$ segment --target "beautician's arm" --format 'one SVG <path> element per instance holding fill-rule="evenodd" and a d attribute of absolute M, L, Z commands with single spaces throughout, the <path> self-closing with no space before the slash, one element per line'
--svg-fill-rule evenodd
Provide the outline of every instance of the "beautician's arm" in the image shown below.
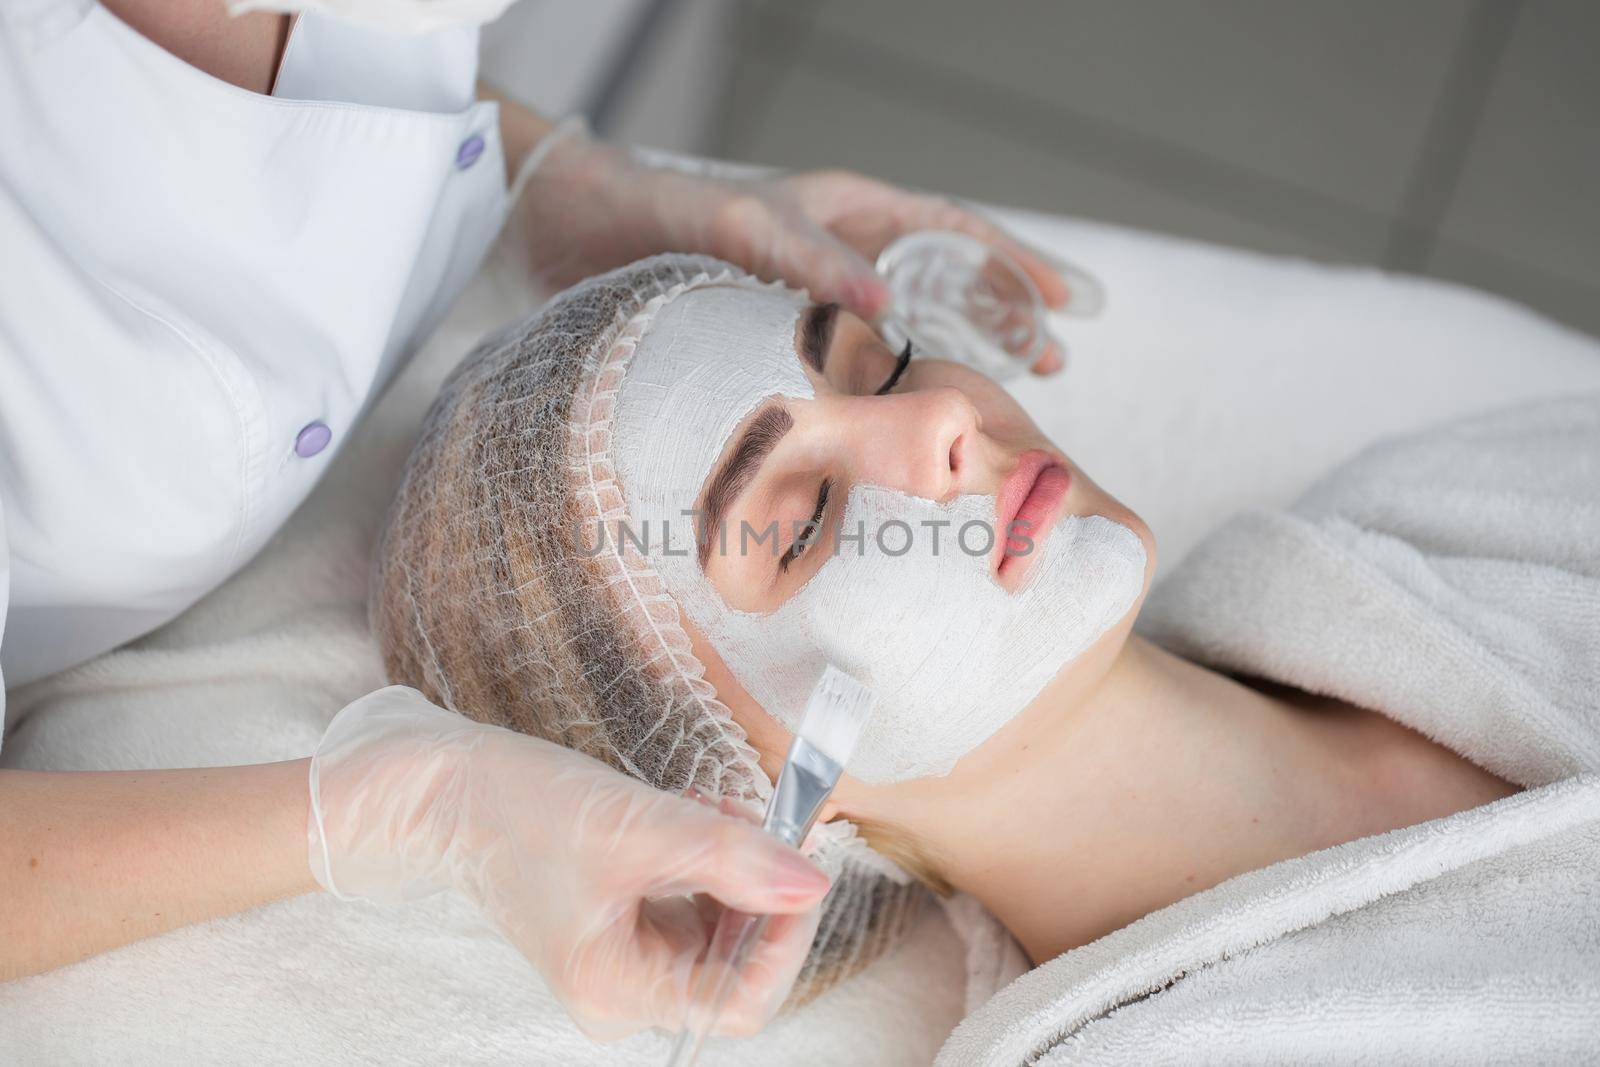
<path fill-rule="evenodd" d="M 587 1033 L 602 1039 L 681 1022 L 710 930 L 692 897 L 705 894 L 739 910 L 773 915 L 716 1028 L 723 1033 L 752 1033 L 777 1010 L 807 955 L 830 879 L 801 854 L 748 822 L 703 802 L 654 789 L 576 751 L 437 707 L 414 689 L 391 685 L 352 702 L 333 717 L 311 759 L 210 769 L 109 772 L 0 771 L 0 980 L 43 971 L 159 932 L 323 887 L 342 899 L 393 905 L 452 890 L 466 897 L 543 975 L 550 989 Z"/>
<path fill-rule="evenodd" d="M 500 107 L 499 118 L 502 144 L 504 149 L 508 182 L 513 180 L 521 164 L 536 143 L 552 129 L 554 124 L 548 119 L 509 97 L 488 82 L 480 80 L 478 84 L 478 95 L 480 99 L 497 101 Z"/>
<path fill-rule="evenodd" d="M 477 95 L 498 102 L 508 184 L 523 179 L 507 225 L 533 279 L 552 291 L 660 251 L 698 252 L 733 262 L 760 277 L 806 288 L 817 301 L 836 301 L 871 322 L 885 311 L 890 293 L 871 264 L 889 242 L 906 233 L 927 229 L 961 231 L 1008 252 L 1035 283 L 1048 306 L 1091 313 L 1099 301 L 1099 285 L 1091 277 L 1020 242 L 977 213 L 946 198 L 915 193 L 845 171 L 819 171 L 765 178 L 720 178 L 652 164 L 623 148 L 597 143 L 580 127 L 568 126 L 553 139 L 532 171 L 520 173 L 532 149 L 555 128 L 548 120 L 480 80 Z M 1048 374 L 1064 366 L 1060 343 L 1049 338 L 1032 370 Z"/>
<path fill-rule="evenodd" d="M 0 769 L 0 981 L 45 971 L 154 934 L 318 889 L 307 862 L 308 758 L 268 764 L 201 769 L 95 772 L 42 772 Z"/>

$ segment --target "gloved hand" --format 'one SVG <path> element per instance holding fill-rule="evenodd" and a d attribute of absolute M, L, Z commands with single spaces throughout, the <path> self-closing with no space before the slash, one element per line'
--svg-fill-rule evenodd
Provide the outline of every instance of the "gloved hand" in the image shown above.
<path fill-rule="evenodd" d="M 393 685 L 355 701 L 333 718 L 311 762 L 308 837 L 312 872 L 323 887 L 344 899 L 403 902 L 453 887 L 475 903 L 534 965 L 586 1034 L 608 1040 L 653 1025 L 676 1029 L 681 1023 L 696 969 L 718 914 L 686 894 L 707 893 L 730 907 L 776 915 L 722 1018 L 718 1033 L 753 1033 L 778 1009 L 808 951 L 829 879 L 799 853 L 762 833 L 751 823 L 636 782 L 589 757 L 505 728 L 484 725 L 433 705 L 414 689 Z"/>
<path fill-rule="evenodd" d="M 1092 313 L 1100 298 L 1098 283 L 1084 273 L 1015 240 L 994 224 L 949 199 L 914 193 L 848 171 L 820 171 L 766 178 L 722 177 L 650 165 L 626 150 L 593 141 L 581 121 L 567 120 L 545 135 L 523 163 L 512 186 L 513 206 L 508 228 L 534 280 L 553 290 L 661 251 L 699 252 L 727 260 L 763 278 L 805 287 L 818 301 L 837 301 L 871 323 L 885 310 L 890 294 L 872 264 L 883 248 L 904 233 L 927 229 L 958 230 L 1002 248 L 1027 272 L 1050 307 Z M 1043 374 L 1063 365 L 1061 346 L 1052 339 L 1032 368 Z"/>

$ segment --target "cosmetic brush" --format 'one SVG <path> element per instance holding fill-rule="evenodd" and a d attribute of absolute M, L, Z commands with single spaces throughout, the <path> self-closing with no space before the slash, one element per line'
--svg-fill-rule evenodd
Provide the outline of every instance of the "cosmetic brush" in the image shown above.
<path fill-rule="evenodd" d="M 812 692 L 766 809 L 762 829 L 793 847 L 800 847 L 837 782 L 871 713 L 872 693 L 849 675 L 828 664 Z M 691 994 L 685 1020 L 668 1062 L 668 1067 L 690 1067 L 724 1006 L 753 948 L 760 942 L 770 917 L 726 909 L 718 920 L 705 961 Z"/>

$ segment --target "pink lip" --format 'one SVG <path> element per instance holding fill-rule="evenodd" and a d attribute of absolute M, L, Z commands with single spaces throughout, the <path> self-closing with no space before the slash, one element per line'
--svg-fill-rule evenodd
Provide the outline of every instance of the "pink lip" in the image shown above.
<path fill-rule="evenodd" d="M 995 568 L 998 576 L 1007 577 L 1024 569 L 1036 554 L 1041 543 L 1056 519 L 1071 483 L 1071 472 L 1046 451 L 1031 450 L 1020 456 L 1016 468 L 1004 479 L 996 499 L 996 529 Z M 1013 522 L 1017 531 L 1026 541 L 1012 535 Z"/>

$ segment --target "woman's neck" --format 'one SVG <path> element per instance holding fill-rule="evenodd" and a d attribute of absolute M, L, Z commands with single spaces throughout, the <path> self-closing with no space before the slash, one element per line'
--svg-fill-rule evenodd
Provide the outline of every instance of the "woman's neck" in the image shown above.
<path fill-rule="evenodd" d="M 928 789 L 894 817 L 929 848 L 948 881 L 984 901 L 1038 963 L 1239 873 L 1332 845 L 1476 806 L 1513 791 L 1499 780 L 1381 714 L 1279 687 L 1257 690 L 1130 635 L 1088 693 L 1048 689 L 1014 722 L 959 766 L 943 789 Z"/>

